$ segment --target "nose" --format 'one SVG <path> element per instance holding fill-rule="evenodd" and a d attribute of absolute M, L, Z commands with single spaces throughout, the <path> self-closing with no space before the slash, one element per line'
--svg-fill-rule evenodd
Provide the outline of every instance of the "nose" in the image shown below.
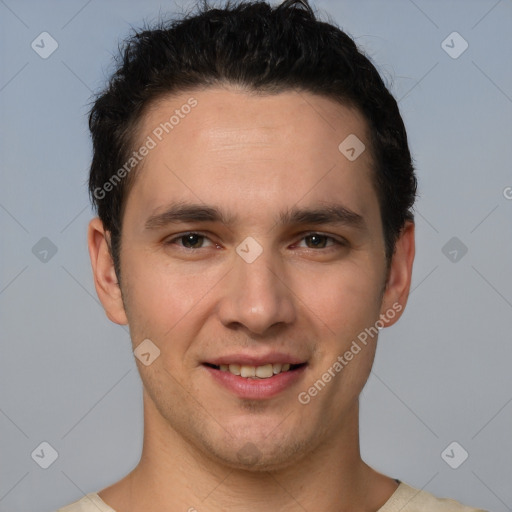
<path fill-rule="evenodd" d="M 296 317 L 295 297 L 287 281 L 285 270 L 276 257 L 272 256 L 269 249 L 264 251 L 256 260 L 249 263 L 238 255 L 234 255 L 233 270 L 227 274 L 223 290 L 223 294 L 218 306 L 218 314 L 221 321 L 226 327 L 235 328 L 244 328 L 254 334 L 263 335 L 273 327 L 293 323 Z"/>

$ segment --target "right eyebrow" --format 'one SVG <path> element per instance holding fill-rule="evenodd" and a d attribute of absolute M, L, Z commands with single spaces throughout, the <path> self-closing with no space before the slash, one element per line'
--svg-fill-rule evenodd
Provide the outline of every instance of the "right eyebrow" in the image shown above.
<path fill-rule="evenodd" d="M 177 202 L 170 205 L 162 212 L 151 215 L 145 222 L 145 230 L 153 230 L 165 227 L 168 223 L 205 222 L 219 222 L 228 225 L 233 224 L 234 218 L 226 215 L 218 209 L 214 207 L 201 204 Z"/>

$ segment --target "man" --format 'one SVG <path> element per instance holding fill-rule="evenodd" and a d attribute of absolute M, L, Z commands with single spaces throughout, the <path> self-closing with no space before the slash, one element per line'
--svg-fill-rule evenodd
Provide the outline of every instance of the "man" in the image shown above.
<path fill-rule="evenodd" d="M 136 34 L 127 44 L 121 65 L 91 111 L 90 124 L 94 149 L 89 188 L 100 217 L 90 222 L 88 240 L 96 289 L 108 317 L 115 323 L 129 325 L 136 360 L 144 386 L 144 445 L 139 465 L 122 480 L 67 507 L 63 511 L 309 511 L 475 511 L 451 500 L 439 499 L 375 471 L 362 461 L 359 450 L 358 398 L 371 370 L 379 330 L 396 322 L 404 311 L 410 286 L 415 247 L 412 208 L 417 188 L 405 129 L 396 104 L 371 63 L 340 29 L 317 20 L 305 0 L 288 0 L 275 9 L 262 2 L 199 11 L 196 15 Z"/>

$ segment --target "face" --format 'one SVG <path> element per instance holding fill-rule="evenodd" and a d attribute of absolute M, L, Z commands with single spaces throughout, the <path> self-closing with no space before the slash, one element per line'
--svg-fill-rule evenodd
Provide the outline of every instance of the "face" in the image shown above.
<path fill-rule="evenodd" d="M 271 96 L 256 96 L 231 89 L 210 89 L 169 97 L 152 106 L 140 125 L 139 142 L 150 145 L 128 196 L 123 221 L 120 258 L 123 301 L 105 276 L 112 275 L 104 248 L 92 253 L 94 261 L 97 290 L 111 320 L 129 324 L 134 349 L 149 338 L 149 353 L 160 355 L 147 366 L 137 359 L 145 391 L 146 421 L 167 428 L 208 457 L 229 465 L 260 470 L 283 467 L 348 431 L 357 413 L 358 396 L 370 372 L 376 345 L 375 325 L 394 324 L 405 304 L 411 271 L 413 247 L 409 234 L 401 237 L 386 287 L 385 249 L 378 200 L 372 182 L 372 165 L 366 124 L 357 111 L 312 94 L 289 92 Z M 350 149 L 344 153 L 338 147 L 349 135 L 355 136 L 367 147 L 355 160 Z M 172 128 L 164 124 L 176 113 Z M 101 228 L 96 229 L 96 240 L 102 240 Z"/>

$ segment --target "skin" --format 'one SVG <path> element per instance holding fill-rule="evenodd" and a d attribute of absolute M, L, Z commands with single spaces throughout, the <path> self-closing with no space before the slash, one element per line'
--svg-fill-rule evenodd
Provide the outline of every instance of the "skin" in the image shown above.
<path fill-rule="evenodd" d="M 156 102 L 142 120 L 139 133 L 140 142 L 193 95 L 198 104 L 145 158 L 126 201 L 121 246 L 121 282 L 119 286 L 108 247 L 108 235 L 97 217 L 90 222 L 88 238 L 96 289 L 108 317 L 114 322 L 129 325 L 134 349 L 147 337 L 160 349 L 160 355 L 149 367 L 136 360 L 144 387 L 144 437 L 142 457 L 137 467 L 122 480 L 98 493 L 117 512 L 144 510 L 222 511 L 315 510 L 326 512 L 378 510 L 398 487 L 395 481 L 373 470 L 360 459 L 357 399 L 370 373 L 376 346 L 376 336 L 305 406 L 297 400 L 351 345 L 356 336 L 398 304 L 403 308 L 384 324 L 396 323 L 405 307 L 410 286 L 414 252 L 414 225 L 407 222 L 400 237 L 387 275 L 382 224 L 377 196 L 371 181 L 372 162 L 366 123 L 358 111 L 309 93 L 289 92 L 260 97 L 231 87 L 192 91 Z M 201 364 L 216 356 L 241 352 L 263 354 L 275 350 L 293 354 L 309 363 L 298 382 L 269 400 L 242 400 L 218 384 Z M 174 200 L 214 206 L 237 219 L 228 225 L 209 221 L 170 223 L 153 230 L 144 228 L 148 218 L 165 210 Z M 279 214 L 290 209 L 319 207 L 337 203 L 364 217 L 364 228 L 335 224 L 278 224 Z M 366 144 L 366 150 L 352 163 L 337 148 L 350 133 Z M 256 260 L 249 264 L 235 252 L 238 245 L 250 235 L 264 250 Z M 181 236 L 190 231 L 201 233 L 192 249 Z M 255 457 L 239 457 L 248 442 Z"/>

